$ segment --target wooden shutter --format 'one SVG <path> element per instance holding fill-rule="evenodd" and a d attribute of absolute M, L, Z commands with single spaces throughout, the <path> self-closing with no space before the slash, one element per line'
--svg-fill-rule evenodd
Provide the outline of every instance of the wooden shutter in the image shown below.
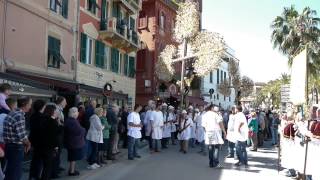
<path fill-rule="evenodd" d="M 127 54 L 124 54 L 124 75 L 127 76 L 128 76 L 129 72 L 129 61 L 128 63 L 129 59 Z"/>
<path fill-rule="evenodd" d="M 86 50 L 87 46 L 86 48 L 87 42 L 86 44 L 87 40 L 87 35 L 86 35 L 83 33 L 81 33 L 81 39 L 80 54 L 80 62 L 85 63 L 86 63 Z"/>
<path fill-rule="evenodd" d="M 104 68 L 104 43 L 100 42 L 101 41 L 96 41 L 95 56 L 95 63 L 97 67 Z"/>
<path fill-rule="evenodd" d="M 219 74 L 220 70 L 218 68 L 217 71 L 217 84 L 219 84 L 219 79 L 220 81 L 219 77 Z"/>
<path fill-rule="evenodd" d="M 68 17 L 68 0 L 62 0 L 62 5 L 61 9 L 62 8 L 61 14 L 66 20 Z"/>
<path fill-rule="evenodd" d="M 129 77 L 134 77 L 135 75 L 135 57 L 131 57 L 130 55 L 129 60 Z"/>
<path fill-rule="evenodd" d="M 117 73 L 119 72 L 119 51 L 117 49 L 113 48 L 112 47 L 111 54 L 111 59 L 112 57 L 111 62 L 111 71 Z"/>

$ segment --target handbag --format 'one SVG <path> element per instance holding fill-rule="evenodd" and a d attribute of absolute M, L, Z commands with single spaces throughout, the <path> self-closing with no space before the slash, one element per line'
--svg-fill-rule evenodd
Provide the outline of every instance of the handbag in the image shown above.
<path fill-rule="evenodd" d="M 249 136 L 251 139 L 254 135 L 254 132 L 252 130 L 249 130 L 248 134 L 249 132 Z"/>

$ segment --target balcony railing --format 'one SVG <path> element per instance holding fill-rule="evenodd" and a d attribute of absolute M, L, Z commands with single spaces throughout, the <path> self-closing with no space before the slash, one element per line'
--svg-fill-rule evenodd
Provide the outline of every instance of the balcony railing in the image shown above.
<path fill-rule="evenodd" d="M 135 14 L 139 13 L 139 12 L 142 8 L 142 1 L 140 0 L 115 0 L 115 2 L 117 2 L 121 3 L 123 7 L 125 7 L 128 11 L 129 14 Z"/>
<path fill-rule="evenodd" d="M 138 34 L 135 30 L 129 29 L 125 20 L 120 20 L 114 17 L 113 17 L 106 20 L 101 20 L 100 29 L 100 34 L 101 38 L 111 42 L 114 47 L 127 49 L 129 52 L 138 50 L 140 47 L 140 39 Z"/>

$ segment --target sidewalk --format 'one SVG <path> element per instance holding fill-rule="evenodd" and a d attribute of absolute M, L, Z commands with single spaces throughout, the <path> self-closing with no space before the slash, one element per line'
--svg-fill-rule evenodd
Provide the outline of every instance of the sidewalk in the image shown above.
<path fill-rule="evenodd" d="M 72 177 L 67 176 L 69 164 L 67 160 L 67 153 L 66 149 L 63 149 L 61 159 L 62 167 L 65 168 L 65 172 L 64 170 L 60 175 L 61 178 L 59 178 L 65 180 L 74 179 L 78 179 L 79 177 L 83 177 L 87 175 L 88 174 L 93 173 L 102 169 L 108 168 L 109 166 L 113 166 L 118 162 L 123 161 L 127 159 L 127 149 L 124 149 L 120 148 L 121 146 L 119 145 L 119 149 L 121 153 L 116 156 L 117 160 L 113 161 L 107 161 L 108 163 L 107 165 L 103 167 L 96 170 L 88 170 L 87 168 L 88 164 L 86 160 L 77 161 L 76 164 L 76 171 L 77 169 L 80 173 L 80 176 Z M 25 163 L 23 169 L 24 173 L 22 179 L 23 180 L 28 180 L 29 174 L 30 165 L 30 161 Z M 143 141 L 142 143 L 141 141 L 139 148 L 142 149 L 147 146 L 147 142 Z"/>

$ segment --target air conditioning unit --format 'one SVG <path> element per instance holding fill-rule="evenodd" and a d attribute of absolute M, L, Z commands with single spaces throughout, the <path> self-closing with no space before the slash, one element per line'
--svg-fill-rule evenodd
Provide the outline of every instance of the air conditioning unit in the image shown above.
<path fill-rule="evenodd" d="M 147 88 L 151 87 L 151 81 L 149 80 L 145 80 L 145 87 Z"/>

